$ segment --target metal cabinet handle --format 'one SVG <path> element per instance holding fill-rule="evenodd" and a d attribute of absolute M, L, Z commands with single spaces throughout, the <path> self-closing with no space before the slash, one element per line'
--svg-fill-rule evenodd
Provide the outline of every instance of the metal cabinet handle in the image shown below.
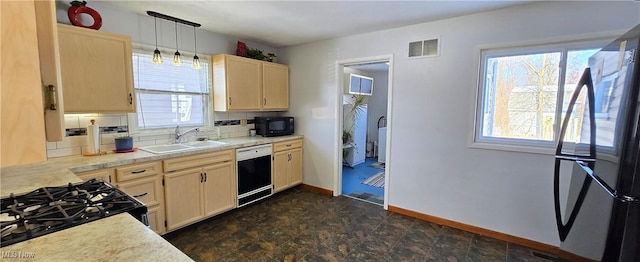
<path fill-rule="evenodd" d="M 144 170 L 134 171 L 130 172 L 133 174 L 137 174 L 146 172 L 146 169 L 142 169 Z"/>
<path fill-rule="evenodd" d="M 205 171 L 204 176 L 204 182 L 207 182 L 207 174 Z"/>
<path fill-rule="evenodd" d="M 265 106 L 267 103 L 267 99 L 265 98 L 263 98 L 264 102 L 263 103 Z"/>
<path fill-rule="evenodd" d="M 144 193 L 139 195 L 135 195 L 132 197 L 137 198 L 142 197 L 147 195 L 149 193 L 146 192 Z"/>
<path fill-rule="evenodd" d="M 286 147 L 291 147 L 293 145 L 291 144 L 287 144 Z"/>
<path fill-rule="evenodd" d="M 132 105 L 133 103 L 133 98 L 131 92 L 129 95 L 129 104 Z"/>
<path fill-rule="evenodd" d="M 45 87 L 47 88 L 47 90 L 46 94 L 48 98 L 49 104 L 48 108 L 51 110 L 57 110 L 57 92 L 54 85 L 49 85 Z"/>
<path fill-rule="evenodd" d="M 233 98 L 229 97 L 229 105 L 233 104 L 232 103 L 232 99 Z"/>
<path fill-rule="evenodd" d="M 204 180 L 204 178 L 203 173 L 200 173 L 200 182 L 201 184 Z"/>

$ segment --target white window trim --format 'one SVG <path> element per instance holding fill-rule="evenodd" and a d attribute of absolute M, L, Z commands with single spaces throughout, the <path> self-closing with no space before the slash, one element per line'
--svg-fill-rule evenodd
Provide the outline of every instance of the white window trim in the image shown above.
<path fill-rule="evenodd" d="M 137 112 L 135 113 L 127 113 L 129 134 L 133 135 L 142 136 L 165 135 L 172 135 L 175 131 L 175 127 L 165 128 L 141 129 L 138 128 L 138 123 Z M 205 110 L 205 125 L 201 126 L 188 126 L 191 127 L 199 127 L 201 132 L 214 131 L 215 129 L 214 125 L 213 100 L 213 89 L 212 74 L 210 71 L 208 80 L 210 88 L 208 103 L 208 110 Z M 133 53 L 147 53 L 152 54 L 155 49 L 155 46 L 137 43 L 133 43 Z M 168 58 L 172 58 L 175 50 L 167 48 L 157 47 L 161 52 L 166 63 L 169 62 Z M 197 54 L 201 61 L 204 60 L 209 61 L 209 65 L 211 68 L 211 56 L 203 54 Z M 188 51 L 181 51 L 181 55 L 185 58 L 190 58 L 195 54 Z M 137 92 L 136 94 L 136 100 L 137 98 Z"/>
<path fill-rule="evenodd" d="M 558 133 L 554 134 L 554 141 L 547 141 L 519 139 L 499 139 L 485 138 L 479 140 L 482 109 L 484 94 L 484 67 L 483 51 L 498 54 L 507 54 L 511 52 L 515 53 L 528 50 L 533 50 L 537 51 L 555 49 L 577 49 L 586 47 L 590 47 L 594 45 L 603 46 L 612 41 L 618 35 L 625 32 L 619 31 L 609 31 L 611 32 L 586 34 L 579 36 L 574 36 L 519 42 L 493 44 L 476 46 L 474 56 L 476 71 L 474 78 L 474 88 L 471 105 L 471 128 L 469 128 L 468 143 L 469 148 L 537 154 L 554 155 L 556 147 Z M 612 154 L 600 154 L 597 158 L 601 158 L 614 162 L 618 161 L 617 157 Z"/>

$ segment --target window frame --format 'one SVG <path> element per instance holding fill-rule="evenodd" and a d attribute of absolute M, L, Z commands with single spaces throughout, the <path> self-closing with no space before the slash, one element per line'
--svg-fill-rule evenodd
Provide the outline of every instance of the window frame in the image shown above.
<path fill-rule="evenodd" d="M 561 125 L 563 101 L 565 95 L 564 89 L 566 73 L 567 53 L 571 51 L 594 48 L 602 48 L 611 41 L 615 37 L 607 36 L 599 36 L 595 37 L 580 39 L 564 39 L 561 41 L 549 41 L 530 44 L 514 44 L 485 46 L 476 48 L 477 68 L 474 102 L 472 121 L 473 126 L 470 133 L 469 148 L 475 148 L 541 154 L 554 154 L 559 137 L 559 130 Z M 510 56 L 546 53 L 547 52 L 560 52 L 560 68 L 558 74 L 558 87 L 556 101 L 555 120 L 553 126 L 553 139 L 549 141 L 537 139 L 506 138 L 498 137 L 482 136 L 484 120 L 484 110 L 486 94 L 485 90 L 486 74 L 486 67 L 490 58 Z"/>
<path fill-rule="evenodd" d="M 208 71 L 208 80 L 209 90 L 207 102 L 202 104 L 205 105 L 204 112 L 204 125 L 185 125 L 185 127 L 199 127 L 201 132 L 206 131 L 214 130 L 213 107 L 213 91 L 212 72 L 210 68 Z M 156 135 L 173 134 L 175 130 L 175 127 L 163 127 L 142 129 L 138 127 L 138 112 L 136 112 L 127 114 L 128 118 L 129 134 Z M 156 47 L 137 43 L 133 43 L 132 55 L 139 54 L 152 54 Z M 175 50 L 158 47 L 163 57 L 164 64 L 171 63 L 171 59 Z M 211 56 L 203 54 L 197 54 L 201 62 L 206 60 L 211 68 Z M 181 50 L 182 57 L 188 59 L 193 57 L 194 53 Z M 188 92 L 176 92 L 175 95 L 188 95 L 194 93 Z M 134 82 L 135 99 L 138 99 L 138 89 L 136 88 Z M 159 92 L 163 94 L 167 92 Z"/>

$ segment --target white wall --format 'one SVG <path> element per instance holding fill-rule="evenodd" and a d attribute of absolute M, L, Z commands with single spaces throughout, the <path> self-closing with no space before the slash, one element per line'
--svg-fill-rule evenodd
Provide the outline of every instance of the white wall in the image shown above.
<path fill-rule="evenodd" d="M 340 163 L 334 163 L 338 153 L 336 127 L 338 104 L 336 77 L 336 61 L 341 60 L 392 54 L 393 94 L 391 149 L 391 161 L 387 167 L 390 178 L 387 204 L 553 245 L 560 245 L 555 227 L 552 190 L 553 156 L 469 148 L 468 143 L 473 121 L 479 46 L 510 43 L 544 42 L 548 39 L 615 31 L 619 33 L 640 23 L 640 3 L 629 1 L 601 2 L 568 1 L 564 2 L 542 2 L 484 13 L 290 47 L 280 50 L 279 60 L 290 66 L 291 105 L 288 114 L 296 117 L 296 132 L 305 135 L 304 170 L 304 183 L 328 189 L 334 189 L 334 175 Z M 439 57 L 423 59 L 407 59 L 408 42 L 425 39 L 431 36 L 441 36 L 441 53 Z"/>

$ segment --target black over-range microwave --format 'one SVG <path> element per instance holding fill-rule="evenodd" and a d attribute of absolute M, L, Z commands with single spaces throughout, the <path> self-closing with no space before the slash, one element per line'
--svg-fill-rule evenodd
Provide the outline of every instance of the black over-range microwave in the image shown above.
<path fill-rule="evenodd" d="M 256 132 L 256 134 L 266 137 L 277 136 L 290 135 L 294 133 L 294 117 L 255 117 L 254 121 Z"/>

